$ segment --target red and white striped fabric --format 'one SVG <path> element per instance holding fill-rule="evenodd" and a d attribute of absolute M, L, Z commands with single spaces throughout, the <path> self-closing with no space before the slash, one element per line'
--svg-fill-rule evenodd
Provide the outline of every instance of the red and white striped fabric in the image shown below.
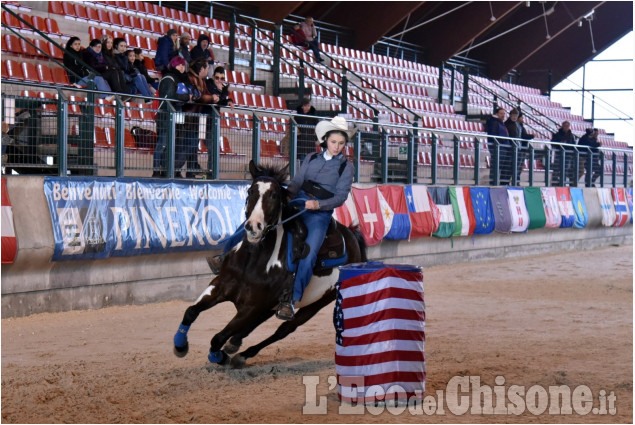
<path fill-rule="evenodd" d="M 15 236 L 14 226 L 11 205 L 7 190 L 6 179 L 2 177 L 1 186 L 1 205 L 2 209 L 1 216 L 1 263 L 13 263 L 17 252 L 17 240 Z"/>
<path fill-rule="evenodd" d="M 426 376 L 424 351 L 425 335 L 425 310 L 422 271 L 416 267 L 408 270 L 386 267 L 376 271 L 341 281 L 335 309 L 335 322 L 337 337 L 335 362 L 338 379 L 338 395 L 342 400 L 352 402 L 370 402 L 387 399 L 408 399 L 413 396 L 423 397 Z"/>

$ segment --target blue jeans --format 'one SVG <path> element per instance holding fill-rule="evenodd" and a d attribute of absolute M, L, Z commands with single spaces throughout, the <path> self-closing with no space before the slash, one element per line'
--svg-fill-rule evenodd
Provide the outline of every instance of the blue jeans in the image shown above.
<path fill-rule="evenodd" d="M 310 248 L 309 254 L 299 262 L 294 282 L 293 301 L 297 302 L 301 300 L 304 291 L 311 279 L 313 274 L 313 269 L 316 263 L 318 251 L 324 241 L 329 224 L 333 211 L 322 211 L 308 210 L 301 217 L 307 228 L 308 233 L 305 241 Z"/>
<path fill-rule="evenodd" d="M 184 137 L 181 145 L 177 145 L 175 164 L 175 169 L 180 169 L 185 163 L 187 160 L 187 167 L 190 169 L 198 168 L 197 154 L 198 144 L 198 130 L 188 130 L 184 132 Z"/>
<path fill-rule="evenodd" d="M 134 76 L 128 84 L 130 90 L 130 94 L 135 94 L 137 90 L 142 96 L 151 97 L 153 96 L 149 89 L 149 86 L 144 76 L 140 74 Z"/>
<path fill-rule="evenodd" d="M 107 81 L 103 77 L 99 76 L 95 76 L 94 81 L 96 89 L 103 92 L 112 92 L 111 88 Z M 88 85 L 89 76 L 86 76 L 77 82 L 77 84 L 82 85 Z M 105 98 L 109 96 L 109 94 L 101 94 L 99 98 Z"/>
<path fill-rule="evenodd" d="M 154 151 L 153 160 L 153 167 L 156 172 L 158 168 L 165 168 L 165 152 L 167 145 L 167 134 L 163 131 L 158 131 L 157 143 Z"/>

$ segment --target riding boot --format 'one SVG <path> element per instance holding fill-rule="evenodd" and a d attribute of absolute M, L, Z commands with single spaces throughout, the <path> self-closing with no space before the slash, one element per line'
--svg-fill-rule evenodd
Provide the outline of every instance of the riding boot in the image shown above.
<path fill-rule="evenodd" d="M 220 269 L 222 265 L 225 258 L 225 254 L 218 254 L 220 255 L 211 256 L 206 258 L 208 265 L 213 273 L 217 275 L 220 273 Z"/>
<path fill-rule="evenodd" d="M 285 302 L 281 301 L 278 306 L 276 313 L 276 317 L 281 320 L 289 320 L 293 319 L 295 314 L 295 310 L 292 302 Z"/>

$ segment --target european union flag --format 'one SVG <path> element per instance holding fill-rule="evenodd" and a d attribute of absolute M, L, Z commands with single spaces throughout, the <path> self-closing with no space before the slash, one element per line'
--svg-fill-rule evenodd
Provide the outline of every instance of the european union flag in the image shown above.
<path fill-rule="evenodd" d="M 494 231 L 495 223 L 494 216 L 489 194 L 489 188 L 485 187 L 471 187 L 470 191 L 476 223 L 474 234 L 490 234 Z"/>

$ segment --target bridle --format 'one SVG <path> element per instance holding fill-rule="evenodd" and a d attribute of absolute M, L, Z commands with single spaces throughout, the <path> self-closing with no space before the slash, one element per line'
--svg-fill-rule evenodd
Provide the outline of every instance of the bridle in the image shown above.
<path fill-rule="evenodd" d="M 302 214 L 307 210 L 303 208 L 305 200 L 301 198 L 297 198 L 290 201 L 289 204 L 298 208 L 302 205 L 302 209 L 296 213 L 274 225 L 268 223 L 263 232 L 262 240 L 264 239 L 269 232 L 274 230 L 278 227 L 294 219 Z M 259 176 L 252 181 L 255 183 L 259 180 L 264 180 L 272 182 L 276 185 L 282 194 L 282 187 L 277 179 L 269 176 Z M 281 203 L 280 203 L 278 208 L 280 208 Z"/>

